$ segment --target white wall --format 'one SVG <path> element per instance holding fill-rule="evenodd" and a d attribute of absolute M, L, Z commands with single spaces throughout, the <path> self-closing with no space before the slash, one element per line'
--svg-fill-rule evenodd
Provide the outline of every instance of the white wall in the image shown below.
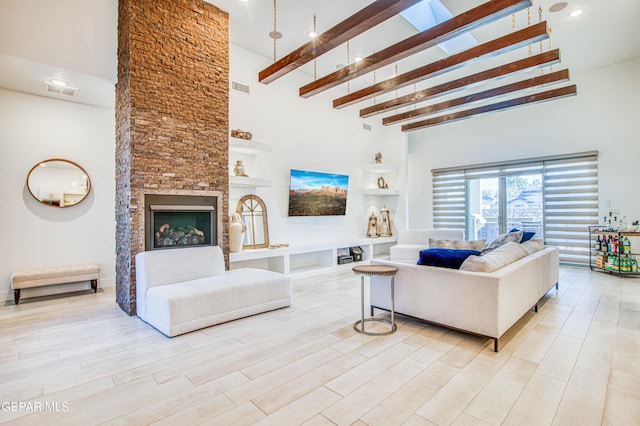
<path fill-rule="evenodd" d="M 285 242 L 293 244 L 311 244 L 318 241 L 337 241 L 364 237 L 369 214 L 386 204 L 390 209 L 394 230 L 403 227 L 405 214 L 403 196 L 383 198 L 362 195 L 363 188 L 375 187 L 378 176 L 364 173 L 362 167 L 373 162 L 374 154 L 381 150 L 384 162 L 398 167 L 397 173 L 385 176 L 392 188 L 403 190 L 405 137 L 396 129 L 389 129 L 371 121 L 372 131 L 364 131 L 357 107 L 338 111 L 331 108 L 331 100 L 344 93 L 337 89 L 307 100 L 298 97 L 298 87 L 310 81 L 310 77 L 300 72 L 294 72 L 267 86 L 257 83 L 257 72 L 270 63 L 268 59 L 231 45 L 231 80 L 251 85 L 251 95 L 231 91 L 230 127 L 252 131 L 255 140 L 272 144 L 273 151 L 259 156 L 253 164 L 247 164 L 247 171 L 251 176 L 272 178 L 274 186 L 255 190 L 231 189 L 230 207 L 234 212 L 238 198 L 253 191 L 265 200 L 268 210 L 271 242 Z M 79 263 L 98 263 L 101 268 L 101 285 L 115 285 L 115 113 L 113 109 L 98 108 L 0 89 L 0 150 L 2 162 L 0 198 L 6 201 L 2 213 L 3 257 L 0 263 L 0 299 L 12 301 L 9 279 L 11 272 L 21 269 Z M 292 168 L 350 175 L 346 217 L 287 218 L 289 173 Z M 32 166 L 46 158 L 66 158 L 84 166 L 92 179 L 92 192 L 84 203 L 69 208 L 55 209 L 41 204 L 31 198 L 25 185 L 27 175 Z M 48 287 L 23 291 L 24 297 L 68 291 L 74 287 L 66 286 L 55 288 Z"/>
<path fill-rule="evenodd" d="M 273 187 L 252 189 L 230 188 L 230 210 L 234 211 L 239 197 L 253 192 L 265 200 L 268 212 L 270 242 L 302 245 L 320 241 L 337 241 L 365 237 L 368 216 L 374 211 L 377 215 L 383 204 L 387 204 L 392 216 L 392 225 L 396 228 L 404 226 L 404 211 L 402 197 L 375 197 L 362 195 L 363 188 L 375 187 L 378 176 L 363 172 L 363 167 L 373 162 L 375 152 L 382 151 L 382 162 L 399 167 L 397 172 L 385 177 L 391 188 L 403 190 L 405 137 L 399 130 L 385 128 L 378 122 L 358 118 L 359 106 L 336 111 L 332 107 L 332 99 L 345 94 L 339 87 L 304 100 L 298 96 L 298 88 L 311 81 L 312 77 L 298 70 L 284 76 L 268 85 L 257 82 L 258 71 L 272 63 L 269 59 L 232 44 L 230 48 L 230 80 L 250 86 L 250 95 L 231 90 L 230 98 L 230 129 L 249 130 L 253 135 L 253 140 L 271 144 L 274 151 L 258 155 L 253 165 L 251 160 L 232 153 L 229 158 L 233 164 L 237 158 L 246 161 L 248 176 L 273 179 Z M 289 172 L 294 169 L 350 175 L 346 216 L 322 217 L 288 217 Z M 363 130 L 363 123 L 372 124 L 372 131 Z"/>
<path fill-rule="evenodd" d="M 640 58 L 576 74 L 571 78 L 578 88 L 577 96 L 435 127 L 411 133 L 409 137 L 409 181 L 410 227 L 431 227 L 433 221 L 432 210 L 431 169 L 540 156 L 597 150 L 599 154 L 599 176 L 600 216 L 604 215 L 608 207 L 618 209 L 631 221 L 640 219 L 640 199 L 637 195 L 640 178 L 640 109 L 637 104 L 640 93 Z"/>
<path fill-rule="evenodd" d="M 114 285 L 115 269 L 115 217 L 114 210 L 115 188 L 115 110 L 77 104 L 0 89 L 0 157 L 2 162 L 0 196 L 3 202 L 1 225 L 2 245 L 0 267 L 0 301 L 13 300 L 9 279 L 11 272 L 20 269 L 80 263 L 97 263 L 101 268 L 100 285 Z M 85 167 L 91 179 L 92 189 L 86 201 L 78 205 L 60 209 L 43 205 L 32 198 L 26 187 L 27 174 L 34 165 L 43 160 L 54 157 L 69 159 Z M 55 292 L 59 289 L 44 288 L 22 291 L 25 297 Z M 74 289 L 68 286 L 64 290 Z"/>

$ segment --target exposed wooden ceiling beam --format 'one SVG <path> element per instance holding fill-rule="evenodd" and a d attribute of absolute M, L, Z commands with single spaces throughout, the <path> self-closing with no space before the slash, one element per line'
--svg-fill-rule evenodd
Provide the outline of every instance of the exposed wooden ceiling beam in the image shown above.
<path fill-rule="evenodd" d="M 510 84 L 479 92 L 427 106 L 387 117 L 383 118 L 383 125 L 389 125 L 416 118 L 444 111 L 472 103 L 510 94 L 514 94 L 528 89 L 544 87 L 549 85 L 569 81 L 569 71 L 565 69 L 551 73 L 538 76 Z"/>
<path fill-rule="evenodd" d="M 364 108 L 360 110 L 360 117 L 366 118 L 398 108 L 411 105 L 440 96 L 453 93 L 473 87 L 484 82 L 494 81 L 516 73 L 542 67 L 548 65 L 555 64 L 560 62 L 560 53 L 558 49 L 538 54 L 484 71 L 454 80 L 387 101 Z"/>
<path fill-rule="evenodd" d="M 531 0 L 492 0 L 402 41 L 371 55 L 356 63 L 351 64 L 337 71 L 316 80 L 300 88 L 299 93 L 301 97 L 309 97 L 347 81 L 360 76 L 429 48 L 486 24 L 531 6 Z"/>
<path fill-rule="evenodd" d="M 429 119 L 403 125 L 401 128 L 403 132 L 413 131 L 434 126 L 441 124 L 453 122 L 494 112 L 507 110 L 522 106 L 529 104 L 534 104 L 576 95 L 577 91 L 576 85 L 571 85 L 538 93 L 483 106 L 467 110 L 449 114 Z"/>
<path fill-rule="evenodd" d="M 394 16 L 422 0 L 377 0 L 315 38 L 259 72 L 259 82 L 267 84 L 305 64 L 360 34 Z"/>
<path fill-rule="evenodd" d="M 461 67 L 470 61 L 485 57 L 495 56 L 518 48 L 528 44 L 548 38 L 546 21 L 536 24 L 458 53 L 392 78 L 367 87 L 333 100 L 333 108 L 342 108 L 388 92 L 444 73 Z"/>

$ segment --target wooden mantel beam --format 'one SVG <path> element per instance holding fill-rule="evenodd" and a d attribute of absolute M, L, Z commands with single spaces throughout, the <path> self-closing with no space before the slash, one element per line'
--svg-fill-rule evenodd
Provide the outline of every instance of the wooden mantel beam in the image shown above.
<path fill-rule="evenodd" d="M 536 24 L 458 53 L 392 78 L 380 82 L 333 100 L 333 108 L 341 108 L 401 88 L 464 66 L 468 62 L 484 57 L 495 56 L 544 39 L 548 38 L 546 22 L 541 22 Z"/>
<path fill-rule="evenodd" d="M 507 110 L 522 106 L 529 104 L 534 104 L 576 95 L 577 91 L 576 85 L 571 85 L 538 93 L 504 101 L 467 110 L 449 114 L 429 119 L 403 125 L 401 129 L 405 132 L 418 130 L 442 124 L 479 116 L 494 112 Z"/>
<path fill-rule="evenodd" d="M 367 107 L 360 110 L 360 117 L 366 118 L 371 116 L 414 104 L 441 96 L 454 93 L 463 90 L 471 88 L 479 84 L 497 80 L 517 73 L 549 65 L 560 63 L 560 53 L 558 49 L 555 50 L 542 53 L 467 76 L 438 85 L 434 86 Z"/>
<path fill-rule="evenodd" d="M 530 89 L 544 87 L 549 85 L 569 81 L 569 72 L 567 69 L 551 73 L 538 76 L 510 84 L 479 92 L 416 109 L 387 117 L 383 118 L 383 125 L 389 125 L 416 118 L 425 116 L 470 104 L 476 102 L 519 92 Z"/>
<path fill-rule="evenodd" d="M 299 93 L 301 97 L 309 97 L 347 81 L 365 74 L 429 48 L 467 32 L 531 6 L 531 0 L 492 0 L 406 39 L 369 56 L 356 63 L 350 64 L 339 70 L 318 79 L 300 88 Z"/>
<path fill-rule="evenodd" d="M 305 64 L 373 27 L 396 15 L 422 0 L 377 0 L 315 38 L 259 72 L 259 82 L 267 84 Z"/>

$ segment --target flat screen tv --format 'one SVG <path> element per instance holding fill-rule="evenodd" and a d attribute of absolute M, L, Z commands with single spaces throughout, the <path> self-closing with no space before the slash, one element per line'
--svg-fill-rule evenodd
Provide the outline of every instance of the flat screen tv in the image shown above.
<path fill-rule="evenodd" d="M 334 174 L 297 170 L 291 170 L 290 177 L 289 203 L 288 216 L 340 216 L 346 214 L 346 208 L 349 176 Z"/>

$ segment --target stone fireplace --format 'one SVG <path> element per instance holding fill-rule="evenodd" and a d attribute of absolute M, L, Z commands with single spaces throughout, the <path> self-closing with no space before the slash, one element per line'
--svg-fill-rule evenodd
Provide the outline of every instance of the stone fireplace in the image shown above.
<path fill-rule="evenodd" d="M 199 243 L 203 236 L 205 243 L 220 245 L 228 261 L 228 223 L 226 219 L 228 210 L 228 109 L 229 69 L 228 14 L 201 0 L 119 0 L 118 21 L 118 81 L 116 87 L 116 300 L 122 310 L 132 316 L 136 313 L 135 255 L 149 248 L 149 235 L 158 233 L 168 245 L 173 240 L 175 245 Z M 173 205 L 160 213 L 161 225 L 171 225 L 164 214 L 176 206 L 192 206 L 204 200 L 207 205 L 196 208 L 188 207 L 181 212 L 215 212 L 215 219 L 202 222 L 202 214 L 185 215 L 176 223 L 172 233 L 166 229 L 149 231 L 145 216 L 149 206 Z"/>

